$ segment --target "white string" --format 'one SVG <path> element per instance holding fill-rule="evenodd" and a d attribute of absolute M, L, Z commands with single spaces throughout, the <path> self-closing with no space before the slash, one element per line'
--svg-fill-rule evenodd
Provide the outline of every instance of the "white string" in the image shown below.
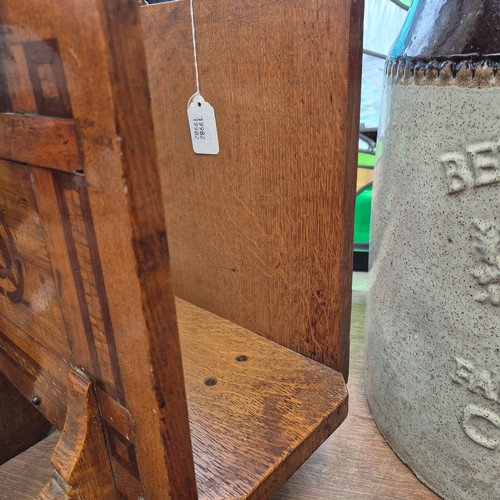
<path fill-rule="evenodd" d="M 199 79 L 198 68 L 197 58 L 196 43 L 195 28 L 194 17 L 193 0 L 190 0 L 190 11 L 191 21 L 192 35 L 193 47 L 194 61 L 196 80 L 196 94 L 194 95 L 199 95 L 200 93 Z"/>

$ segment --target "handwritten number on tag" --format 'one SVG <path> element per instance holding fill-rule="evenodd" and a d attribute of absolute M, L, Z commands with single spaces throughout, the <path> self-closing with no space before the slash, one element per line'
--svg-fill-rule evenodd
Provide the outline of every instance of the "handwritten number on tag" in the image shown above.
<path fill-rule="evenodd" d="M 188 103 L 187 111 L 193 149 L 195 153 L 200 154 L 217 155 L 219 152 L 219 146 L 216 122 L 214 109 L 200 94 L 196 93 L 191 98 Z"/>

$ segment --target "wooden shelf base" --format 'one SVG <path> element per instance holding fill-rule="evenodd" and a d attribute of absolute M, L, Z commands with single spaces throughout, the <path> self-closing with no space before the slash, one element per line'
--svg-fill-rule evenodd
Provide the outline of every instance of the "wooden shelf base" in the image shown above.
<path fill-rule="evenodd" d="M 339 373 L 189 303 L 178 299 L 176 304 L 182 351 L 198 491 L 200 499 L 269 498 L 343 421 L 347 414 L 347 390 L 342 377 Z M 0 483 L 8 478 L 9 489 L 15 486 L 18 498 L 29 498 L 38 486 L 42 487 L 49 476 L 51 447 L 41 443 L 32 448 L 36 462 L 31 463 L 29 450 L 8 462 L 4 468 L 0 468 Z M 39 461 L 42 450 L 48 455 L 44 461 Z M 26 478 L 21 471 L 33 470 Z M 53 447 L 55 441 L 54 434 L 49 440 Z M 12 471 L 18 471 L 20 476 L 16 478 Z"/>
<path fill-rule="evenodd" d="M 177 299 L 177 312 L 188 400 L 190 422 L 199 498 L 209 499 L 259 497 L 268 498 L 311 454 L 340 424 L 347 416 L 347 390 L 342 377 L 339 373 L 204 310 Z"/>
<path fill-rule="evenodd" d="M 405 465 L 397 458 L 376 427 L 365 399 L 363 377 L 364 347 L 364 297 L 357 304 L 355 291 L 351 327 L 351 369 L 349 385 L 350 397 L 349 417 L 345 423 L 297 472 L 272 498 L 276 500 L 330 500 L 334 498 L 346 498 L 350 500 L 377 500 L 382 498 L 390 500 L 434 500 L 439 498 L 419 481 Z M 47 479 L 50 471 L 50 456 L 57 441 L 57 434 L 53 434 L 0 468 L 0 500 L 26 500 L 34 498 Z M 226 359 L 227 353 L 226 348 L 220 356 Z M 31 481 L 20 481 L 21 477 L 29 477 Z"/>

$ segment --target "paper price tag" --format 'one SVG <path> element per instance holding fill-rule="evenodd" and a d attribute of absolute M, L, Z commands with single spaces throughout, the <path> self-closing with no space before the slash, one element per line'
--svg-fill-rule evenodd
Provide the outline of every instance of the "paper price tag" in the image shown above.
<path fill-rule="evenodd" d="M 196 154 L 218 155 L 219 151 L 219 145 L 214 108 L 199 94 L 195 94 L 189 99 L 187 110 L 189 124 L 193 149 Z"/>

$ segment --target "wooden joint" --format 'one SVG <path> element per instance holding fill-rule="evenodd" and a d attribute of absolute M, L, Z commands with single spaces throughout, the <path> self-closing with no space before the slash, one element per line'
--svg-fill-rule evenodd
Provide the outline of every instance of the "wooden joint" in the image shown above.
<path fill-rule="evenodd" d="M 118 495 L 115 489 L 109 458 L 107 454 L 102 424 L 92 383 L 81 371 L 75 369 L 70 372 L 68 387 L 68 408 L 66 420 L 60 439 L 53 453 L 51 462 L 54 469 L 52 476 L 40 494 L 41 500 L 78 499 L 117 499 Z"/>

